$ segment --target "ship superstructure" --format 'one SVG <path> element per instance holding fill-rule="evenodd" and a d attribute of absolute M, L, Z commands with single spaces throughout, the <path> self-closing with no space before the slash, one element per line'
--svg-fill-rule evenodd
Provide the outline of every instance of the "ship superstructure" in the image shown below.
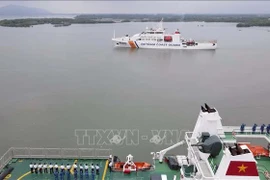
<path fill-rule="evenodd" d="M 260 130 L 256 132 L 256 124 L 252 127 L 244 129 L 242 124 L 241 128 L 233 126 L 222 126 L 221 118 L 218 112 L 215 108 L 210 108 L 206 103 L 204 107 L 202 106 L 193 132 L 186 132 L 185 136 L 185 140 L 166 149 L 156 153 L 156 155 L 160 163 L 162 163 L 166 152 L 180 145 L 187 144 L 188 155 L 176 155 L 175 157 L 180 167 L 181 177 L 183 179 L 194 179 L 198 180 L 200 179 L 225 180 L 248 179 L 256 180 L 263 179 L 269 179 L 270 162 L 269 155 L 270 150 L 269 147 L 270 137 L 269 135 L 270 125 L 268 125 L 267 130 L 263 129 L 266 125 L 262 125 Z M 237 137 L 264 139 L 268 143 L 267 148 L 261 147 L 263 146 L 252 145 L 246 142 L 237 142 Z"/>

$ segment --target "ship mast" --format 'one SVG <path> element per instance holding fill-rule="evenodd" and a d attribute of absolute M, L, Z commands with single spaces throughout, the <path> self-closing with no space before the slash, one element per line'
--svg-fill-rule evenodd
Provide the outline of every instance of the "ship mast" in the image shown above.
<path fill-rule="evenodd" d="M 158 25 L 158 28 L 156 28 L 162 31 L 164 30 L 163 25 L 163 18 L 162 18 Z"/>

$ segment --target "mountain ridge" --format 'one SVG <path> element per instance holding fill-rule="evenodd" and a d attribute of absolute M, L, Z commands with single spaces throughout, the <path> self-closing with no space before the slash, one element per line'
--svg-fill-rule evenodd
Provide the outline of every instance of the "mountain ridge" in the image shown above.
<path fill-rule="evenodd" d="M 51 15 L 54 14 L 49 11 L 41 8 L 25 7 L 27 6 L 11 5 L 13 4 L 1 7 L 0 8 L 0 15 L 7 16 L 25 16 L 42 15 Z"/>

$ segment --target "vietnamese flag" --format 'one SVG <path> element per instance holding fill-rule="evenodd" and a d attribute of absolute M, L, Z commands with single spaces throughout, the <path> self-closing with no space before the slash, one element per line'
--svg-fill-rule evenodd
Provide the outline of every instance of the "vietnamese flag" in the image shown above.
<path fill-rule="evenodd" d="M 227 170 L 226 175 L 239 176 L 258 176 L 258 174 L 257 167 L 255 162 L 241 161 L 231 161 Z"/>

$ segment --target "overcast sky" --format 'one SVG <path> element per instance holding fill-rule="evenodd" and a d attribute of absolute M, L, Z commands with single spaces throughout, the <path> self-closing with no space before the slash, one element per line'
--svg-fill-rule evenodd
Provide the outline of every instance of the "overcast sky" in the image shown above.
<path fill-rule="evenodd" d="M 270 13 L 270 1 L 205 1 L 132 1 L 126 0 L 124 1 L 0 1 L 0 7 L 5 6 L 10 4 L 27 6 L 30 7 L 42 8 L 54 13 Z"/>

